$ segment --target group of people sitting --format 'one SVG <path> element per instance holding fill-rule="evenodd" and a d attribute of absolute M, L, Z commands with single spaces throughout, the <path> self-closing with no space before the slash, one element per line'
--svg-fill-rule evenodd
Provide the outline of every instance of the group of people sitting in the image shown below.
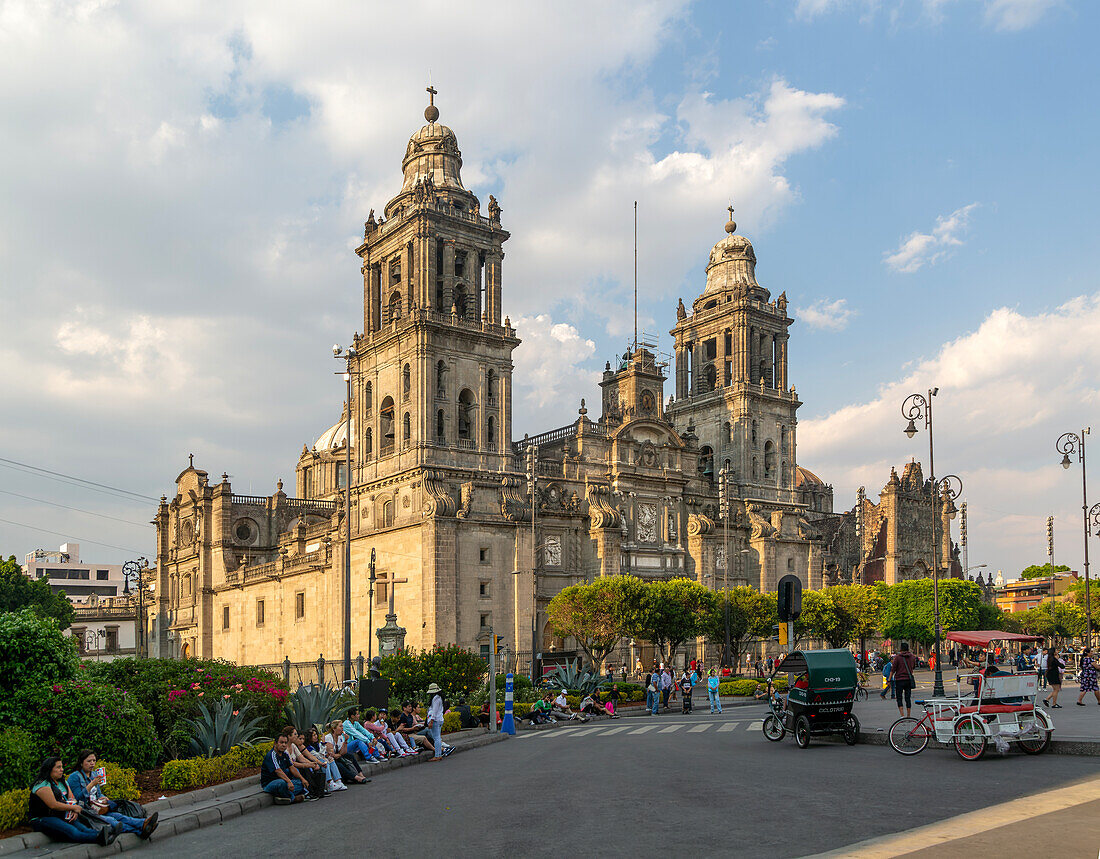
<path fill-rule="evenodd" d="M 612 686 L 606 703 L 602 702 L 599 691 L 588 693 L 581 701 L 577 712 L 570 707 L 565 689 L 560 690 L 556 697 L 552 691 L 546 693 L 532 704 L 527 717 L 532 725 L 561 721 L 578 720 L 586 723 L 592 715 L 606 715 L 612 718 L 619 718 L 615 712 L 619 699 L 617 684 Z"/>
<path fill-rule="evenodd" d="M 389 712 L 367 709 L 360 714 L 359 707 L 349 708 L 344 719 L 331 720 L 323 737 L 315 726 L 300 732 L 293 726 L 286 726 L 275 740 L 272 750 L 266 754 L 261 766 L 261 787 L 272 795 L 276 804 L 287 804 L 317 800 L 347 789 L 349 785 L 361 785 L 371 781 L 363 773 L 360 762 L 373 763 L 396 757 L 415 756 L 422 752 L 433 753 L 432 761 L 440 760 L 456 750 L 437 737 L 436 725 L 441 729 L 443 717 L 442 696 L 433 693 L 433 705 L 438 704 L 438 714 L 429 706 L 427 723 L 421 719 L 413 701 L 407 701 Z"/>
<path fill-rule="evenodd" d="M 131 801 L 116 802 L 105 796 L 102 790 L 107 775 L 97 766 L 97 757 L 94 751 L 85 748 L 76 755 L 76 769 L 66 779 L 63 761 L 60 757 L 51 756 L 44 759 L 31 787 L 28 812 L 32 827 L 55 840 L 82 843 L 96 843 L 108 847 L 121 833 L 130 832 L 144 840 L 149 838 L 158 826 L 158 813 L 147 814 L 140 805 Z"/>

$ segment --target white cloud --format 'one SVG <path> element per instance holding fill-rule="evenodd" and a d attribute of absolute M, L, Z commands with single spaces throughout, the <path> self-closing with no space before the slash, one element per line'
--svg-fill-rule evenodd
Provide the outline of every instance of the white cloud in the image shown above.
<path fill-rule="evenodd" d="M 829 300 L 825 299 L 820 299 L 807 307 L 795 310 L 794 317 L 813 329 L 832 331 L 841 331 L 846 328 L 855 311 L 848 307 L 846 299 Z"/>
<path fill-rule="evenodd" d="M 889 469 L 915 457 L 927 463 L 928 437 L 923 428 L 911 441 L 902 434 L 901 404 L 908 394 L 939 386 L 934 402 L 937 474 L 957 473 L 964 481 L 970 516 L 970 564 L 989 563 L 990 568 L 1016 572 L 1045 553 L 1045 516 L 1056 514 L 1063 560 L 1080 570 L 1080 474 L 1063 472 L 1053 444 L 1062 431 L 1077 431 L 1093 419 L 1100 402 L 1100 293 L 1074 299 L 1053 310 L 1029 316 L 1009 307 L 992 311 L 978 329 L 942 346 L 935 356 L 919 361 L 908 375 L 882 386 L 874 398 L 844 406 L 823 417 L 799 421 L 799 460 L 836 486 L 837 508 L 850 507 L 857 487 L 863 483 L 873 498 L 889 476 Z"/>
<path fill-rule="evenodd" d="M 972 203 L 944 216 L 937 217 L 936 223 L 930 233 L 913 232 L 903 239 L 897 250 L 883 254 L 887 266 L 900 273 L 913 273 L 925 265 L 932 265 L 942 260 L 952 248 L 963 245 L 963 235 L 969 226 L 970 214 L 980 204 Z"/>
<path fill-rule="evenodd" d="M 985 21 L 999 31 L 1019 31 L 1034 25 L 1049 11 L 1065 4 L 1060 0 L 988 0 L 984 12 Z"/>
<path fill-rule="evenodd" d="M 517 409 L 522 399 L 526 421 L 532 425 L 526 429 L 540 432 L 574 420 L 580 397 L 587 397 L 595 417 L 599 413 L 598 384 L 600 373 L 584 366 L 596 354 L 596 342 L 582 337 L 574 325 L 554 321 L 547 313 L 533 316 L 522 316 L 511 320 L 524 341 L 514 353 L 514 379 L 523 379 L 522 393 L 517 399 Z"/>

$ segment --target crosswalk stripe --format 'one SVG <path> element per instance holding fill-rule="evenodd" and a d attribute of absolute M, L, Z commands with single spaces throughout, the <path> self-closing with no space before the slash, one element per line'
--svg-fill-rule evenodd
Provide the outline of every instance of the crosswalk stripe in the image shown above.
<path fill-rule="evenodd" d="M 670 733 L 678 731 L 684 725 L 670 725 L 659 730 L 658 733 Z"/>
<path fill-rule="evenodd" d="M 613 728 L 603 733 L 603 736 L 608 736 L 629 730 L 629 727 L 622 726 L 620 727 Z"/>
<path fill-rule="evenodd" d="M 629 732 L 632 735 L 643 734 L 655 729 L 658 726 L 654 725 L 650 725 L 638 728 L 637 728 Z"/>
<path fill-rule="evenodd" d="M 698 733 L 708 731 L 712 724 L 698 724 L 688 729 L 688 733 Z"/>
<path fill-rule="evenodd" d="M 761 729 L 764 721 L 753 721 L 748 726 L 748 730 L 754 730 Z"/>
<path fill-rule="evenodd" d="M 723 724 L 718 727 L 718 732 L 729 732 L 734 730 L 738 727 L 740 723 L 734 722 L 728 722 L 730 723 Z"/>

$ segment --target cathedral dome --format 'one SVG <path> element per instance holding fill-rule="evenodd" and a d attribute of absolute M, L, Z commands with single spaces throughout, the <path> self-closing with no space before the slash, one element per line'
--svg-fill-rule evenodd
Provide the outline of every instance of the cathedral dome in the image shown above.
<path fill-rule="evenodd" d="M 802 466 L 797 466 L 795 474 L 795 488 L 824 487 L 824 482 L 815 474 Z"/>
<path fill-rule="evenodd" d="M 465 191 L 461 179 L 462 160 L 456 137 L 452 129 L 436 122 L 429 122 L 410 137 L 402 164 L 404 174 L 403 193 L 413 191 L 418 182 L 429 180 L 436 191 L 447 190 Z"/>
<path fill-rule="evenodd" d="M 347 423 L 346 416 L 342 416 L 340 420 L 326 431 L 318 438 L 313 446 L 313 450 L 319 453 L 329 452 L 343 449 L 347 438 Z M 351 424 L 352 440 L 355 436 L 355 421 L 352 417 Z"/>
<path fill-rule="evenodd" d="M 730 212 L 730 219 L 726 226 L 727 235 L 714 246 L 711 252 L 706 270 L 707 278 L 704 294 L 733 290 L 739 292 L 750 290 L 759 290 L 767 301 L 768 293 L 760 287 L 755 277 L 756 258 L 752 243 L 745 237 L 735 233 L 736 224 L 732 219 L 732 206 Z"/>

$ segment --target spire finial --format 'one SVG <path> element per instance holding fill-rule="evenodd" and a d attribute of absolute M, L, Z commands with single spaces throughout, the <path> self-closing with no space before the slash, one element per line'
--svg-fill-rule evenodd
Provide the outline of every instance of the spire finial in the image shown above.
<path fill-rule="evenodd" d="M 725 231 L 730 234 L 734 233 L 737 225 L 733 218 L 734 210 L 732 203 L 728 206 L 729 220 L 725 226 Z"/>
<path fill-rule="evenodd" d="M 430 84 L 426 89 L 429 95 L 430 101 L 429 105 L 425 110 L 424 114 L 426 119 L 429 123 L 433 123 L 438 119 L 439 115 L 438 108 L 434 106 L 434 96 L 439 92 Z"/>

